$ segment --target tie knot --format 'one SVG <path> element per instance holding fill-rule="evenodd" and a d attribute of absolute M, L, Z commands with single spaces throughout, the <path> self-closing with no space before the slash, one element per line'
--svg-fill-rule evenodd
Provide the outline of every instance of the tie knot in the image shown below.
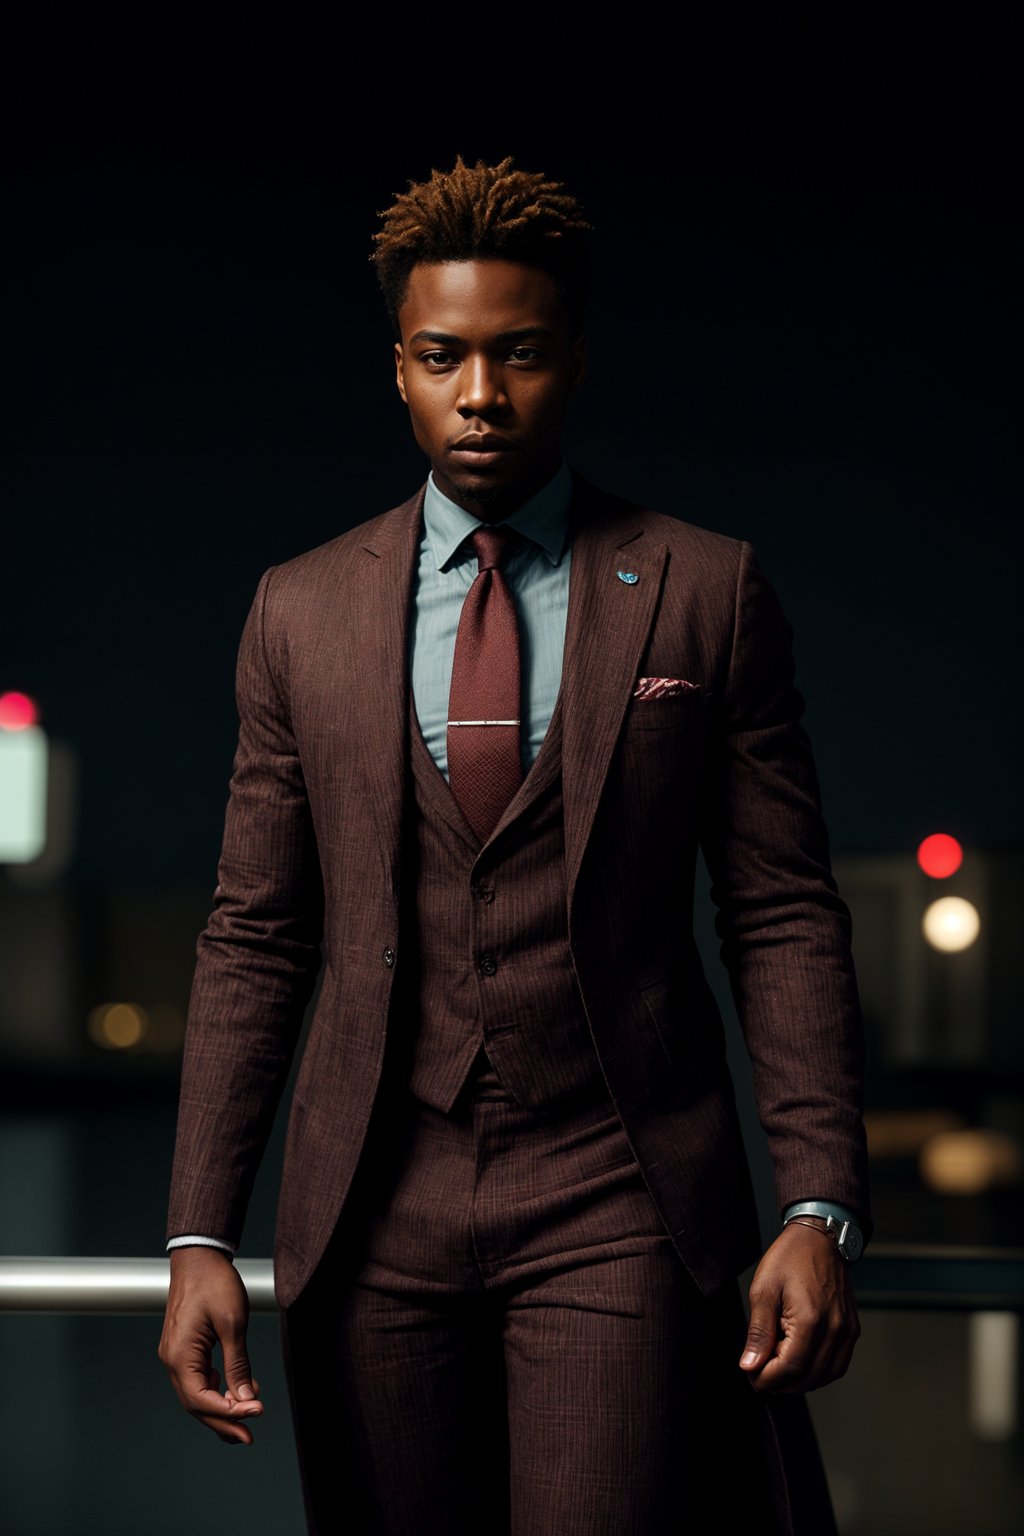
<path fill-rule="evenodd" d="M 472 538 L 477 557 L 479 571 L 490 569 L 499 568 L 518 540 L 515 531 L 502 525 L 477 528 L 472 534 Z"/>

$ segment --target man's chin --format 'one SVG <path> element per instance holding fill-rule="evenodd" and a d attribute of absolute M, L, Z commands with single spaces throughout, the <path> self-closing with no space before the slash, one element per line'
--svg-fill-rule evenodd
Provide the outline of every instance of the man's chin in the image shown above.
<path fill-rule="evenodd" d="M 478 477 L 465 480 L 453 480 L 452 485 L 461 499 L 471 501 L 479 506 L 491 507 L 516 499 L 516 488 L 500 482 L 487 482 Z"/>
<path fill-rule="evenodd" d="M 528 493 L 516 484 L 507 481 L 478 474 L 464 477 L 445 474 L 441 487 L 452 499 L 463 505 L 469 503 L 475 508 L 513 507 L 526 498 Z M 435 471 L 435 480 L 439 479 Z"/>

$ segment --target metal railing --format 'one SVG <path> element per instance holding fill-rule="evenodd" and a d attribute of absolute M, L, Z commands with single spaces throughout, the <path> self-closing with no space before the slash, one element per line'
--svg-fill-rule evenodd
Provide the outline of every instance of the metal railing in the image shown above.
<path fill-rule="evenodd" d="M 970 1312 L 1024 1312 L 1024 1249 L 1005 1249 L 890 1245 L 876 1244 L 857 1266 L 853 1274 L 860 1308 L 948 1310 Z M 97 1314 L 160 1314 L 166 1306 L 170 1267 L 166 1258 L 0 1257 L 0 1312 Z M 238 1259 L 235 1264 L 245 1284 L 253 1312 L 276 1311 L 271 1259 Z"/>
<path fill-rule="evenodd" d="M 0 1257 L 0 1312 L 105 1313 L 159 1314 L 165 1310 L 169 1280 L 169 1261 L 165 1258 L 106 1258 Z M 252 1311 L 276 1311 L 272 1261 L 268 1259 L 236 1260 L 236 1266 L 245 1284 Z"/>

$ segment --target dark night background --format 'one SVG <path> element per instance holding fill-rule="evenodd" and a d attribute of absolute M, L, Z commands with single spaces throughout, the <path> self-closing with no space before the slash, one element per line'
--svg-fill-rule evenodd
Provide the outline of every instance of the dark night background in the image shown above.
<path fill-rule="evenodd" d="M 7 247 L 15 268 L 7 306 L 11 374 L 0 685 L 35 695 L 50 733 L 77 745 L 82 771 L 78 881 L 103 888 L 212 881 L 234 740 L 233 663 L 240 629 L 261 571 L 406 498 L 425 473 L 392 383 L 391 341 L 367 259 L 376 210 L 437 163 L 506 154 L 568 181 L 594 221 L 598 281 L 591 319 L 591 379 L 575 410 L 568 454 L 592 479 L 671 513 L 753 542 L 795 625 L 798 663 L 836 851 L 903 850 L 937 827 L 983 847 L 1020 843 L 1019 712 L 1015 699 L 1020 577 L 1013 429 L 1019 353 L 1015 322 L 1016 235 L 1009 41 L 977 20 L 830 18 L 783 24 L 660 22 L 603 6 L 587 12 L 589 62 L 575 21 L 509 12 L 507 22 L 393 8 L 374 22 L 298 7 L 254 33 L 215 8 L 185 21 L 96 10 L 73 19 L 43 6 L 33 30 L 9 41 Z"/>
<path fill-rule="evenodd" d="M 1018 219 L 1015 93 L 1019 71 L 1008 23 L 981 9 L 715 8 L 659 19 L 639 7 L 461 9 L 292 5 L 258 21 L 213 4 L 194 11 L 38 5 L 7 26 L 0 46 L 7 379 L 0 535 L 0 689 L 31 693 L 48 732 L 79 758 L 79 825 L 72 869 L 51 889 L 0 872 L 3 1003 L 15 1046 L 0 1039 L 0 1219 L 5 1253 L 157 1254 L 161 1240 L 173 1132 L 176 1050 L 107 1051 L 86 1035 L 93 1008 L 117 998 L 184 1011 L 197 931 L 209 909 L 236 733 L 233 687 L 237 641 L 261 572 L 406 499 L 426 474 L 393 384 L 391 339 L 368 259 L 377 210 L 434 166 L 507 155 L 568 182 L 595 224 L 590 380 L 573 413 L 567 456 L 594 481 L 679 517 L 752 541 L 790 616 L 834 849 L 850 869 L 892 864 L 901 880 L 923 835 L 946 830 L 964 842 L 1001 943 L 929 962 L 920 1017 L 905 1013 L 900 967 L 924 976 L 914 883 L 908 945 L 881 904 L 869 909 L 857 965 L 884 1003 L 870 1038 L 874 1101 L 897 1127 L 918 1108 L 1024 1141 L 1019 1014 L 1008 957 L 1019 950 L 1021 841 Z M 276 1536 L 299 1527 L 298 1484 L 273 1317 L 255 1318 L 250 1338 L 270 1406 L 256 1454 L 232 1458 L 176 1409 L 155 1356 L 157 1318 L 0 1317 L 1 1524 L 15 1536 L 170 1536 L 203 1512 Z M 1021 1431 L 992 1444 L 966 1429 L 970 1349 L 966 1314 L 870 1312 L 854 1372 L 813 1404 L 844 1536 L 1005 1536 L 1020 1523 Z M 1018 1188 L 966 1198 L 924 1187 L 916 1158 L 872 1140 L 879 1240 L 1019 1243 Z M 281 1124 L 255 1193 L 244 1253 L 269 1252 Z M 32 1032 L 54 977 L 53 1046 Z"/>

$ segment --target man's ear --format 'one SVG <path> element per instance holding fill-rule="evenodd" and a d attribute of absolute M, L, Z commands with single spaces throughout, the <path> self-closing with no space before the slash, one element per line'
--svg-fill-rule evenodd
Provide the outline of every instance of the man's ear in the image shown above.
<path fill-rule="evenodd" d="M 570 394 L 575 393 L 582 385 L 586 377 L 587 365 L 587 346 L 585 334 L 580 333 L 573 341 L 571 345 L 571 351 Z"/>
<path fill-rule="evenodd" d="M 396 365 L 396 382 L 399 394 L 404 403 L 408 403 L 404 383 L 404 360 L 402 347 L 400 343 L 396 343 L 394 348 Z"/>

